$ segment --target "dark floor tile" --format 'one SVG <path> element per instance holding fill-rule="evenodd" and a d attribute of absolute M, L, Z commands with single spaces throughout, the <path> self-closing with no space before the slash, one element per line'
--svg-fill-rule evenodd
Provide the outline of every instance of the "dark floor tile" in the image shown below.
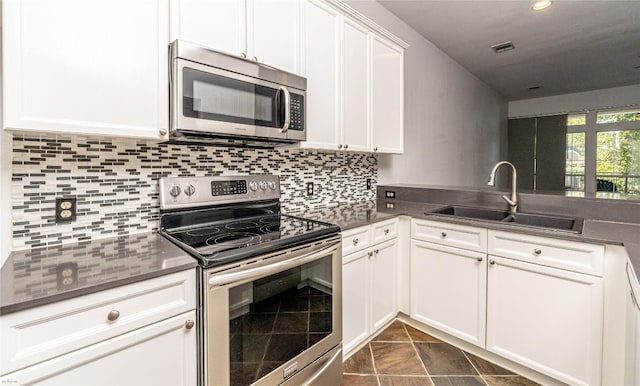
<path fill-rule="evenodd" d="M 309 332 L 331 332 L 332 328 L 332 312 L 309 312 Z"/>
<path fill-rule="evenodd" d="M 253 334 L 244 334 L 242 335 L 233 335 L 230 341 L 230 360 L 233 362 L 260 362 L 264 355 L 266 347 L 270 337 L 270 334 L 261 334 L 257 335 Z"/>
<path fill-rule="evenodd" d="M 380 375 L 379 378 L 381 386 L 432 386 L 433 384 L 429 377 L 425 376 L 390 376 Z"/>
<path fill-rule="evenodd" d="M 376 376 L 370 375 L 354 375 L 348 374 L 343 375 L 342 384 L 344 386 L 378 386 L 378 381 Z"/>
<path fill-rule="evenodd" d="M 316 288 L 308 287 L 309 289 L 309 295 L 314 296 L 327 295 L 331 295 L 331 291 L 330 289 L 326 289 L 326 292 L 318 289 Z"/>
<path fill-rule="evenodd" d="M 233 386 L 244 386 L 253 383 L 256 379 L 256 374 L 260 363 L 230 363 L 230 384 Z"/>
<path fill-rule="evenodd" d="M 239 330 L 240 333 L 245 334 L 265 333 L 269 333 L 273 331 L 274 322 L 276 318 L 276 314 L 250 314 L 245 315 L 240 318 L 242 318 Z"/>
<path fill-rule="evenodd" d="M 307 332 L 308 330 L 309 313 L 305 312 L 298 312 L 296 313 L 278 313 L 276 318 L 274 330 L 279 333 L 300 332 Z"/>
<path fill-rule="evenodd" d="M 307 348 L 307 341 L 308 339 L 307 334 L 272 334 L 269 342 L 264 360 L 267 361 L 286 361 L 290 359 Z"/>
<path fill-rule="evenodd" d="M 433 382 L 434 386 L 484 386 L 486 385 L 480 377 L 466 376 L 443 376 L 441 377 L 431 377 L 431 381 Z"/>
<path fill-rule="evenodd" d="M 301 311 L 305 312 L 309 310 L 309 298 L 307 297 L 292 296 L 290 297 L 289 296 L 281 298 L 279 312 L 296 312 Z"/>
<path fill-rule="evenodd" d="M 397 320 L 396 319 L 393 323 L 372 339 L 372 341 L 409 341 L 410 338 L 406 331 L 403 323 Z"/>
<path fill-rule="evenodd" d="M 489 386 L 539 386 L 539 384 L 523 377 L 518 375 L 510 376 L 495 376 L 483 376 Z"/>
<path fill-rule="evenodd" d="M 355 353 L 344 362 L 343 371 L 344 373 L 367 374 L 375 374 L 375 369 L 374 371 L 372 356 L 369 345 L 368 344 L 362 348 Z"/>
<path fill-rule="evenodd" d="M 280 298 L 274 297 L 256 303 L 252 303 L 250 306 L 251 312 L 277 312 L 279 308 L 280 302 Z"/>
<path fill-rule="evenodd" d="M 332 311 L 332 296 L 310 296 L 310 311 L 316 311 L 314 312 L 323 311 Z"/>
<path fill-rule="evenodd" d="M 405 327 L 409 335 L 413 341 L 423 342 L 436 343 L 440 343 L 441 341 L 434 337 L 415 328 L 411 326 L 405 324 Z"/>
<path fill-rule="evenodd" d="M 416 342 L 415 345 L 421 359 L 430 375 L 476 375 L 478 374 L 464 354 L 462 350 L 445 343 L 424 343 Z"/>
<path fill-rule="evenodd" d="M 485 360 L 470 353 L 465 352 L 465 354 L 474 366 L 478 372 L 482 375 L 515 375 L 514 373 L 495 364 Z"/>
<path fill-rule="evenodd" d="M 411 343 L 372 342 L 370 344 L 374 359 L 374 367 L 378 374 L 403 375 L 427 375 Z"/>

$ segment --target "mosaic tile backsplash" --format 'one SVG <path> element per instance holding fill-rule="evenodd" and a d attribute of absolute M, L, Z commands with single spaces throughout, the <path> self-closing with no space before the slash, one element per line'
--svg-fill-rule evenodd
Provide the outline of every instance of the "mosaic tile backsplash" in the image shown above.
<path fill-rule="evenodd" d="M 108 237 L 157 229 L 159 209 L 157 179 L 166 176 L 203 176 L 243 174 L 274 174 L 280 176 L 282 193 L 281 201 L 283 211 L 294 211 L 348 202 L 376 199 L 377 161 L 374 154 L 321 152 L 293 149 L 240 149 L 178 144 L 149 143 L 128 139 L 89 139 L 81 137 L 27 137 L 15 136 L 13 140 L 12 199 L 13 213 L 13 249 L 21 249 Z M 77 197 L 77 220 L 71 223 L 55 224 L 55 197 Z M 306 182 L 314 181 L 314 196 L 306 196 Z M 366 190 L 366 178 L 371 178 L 372 189 Z"/>

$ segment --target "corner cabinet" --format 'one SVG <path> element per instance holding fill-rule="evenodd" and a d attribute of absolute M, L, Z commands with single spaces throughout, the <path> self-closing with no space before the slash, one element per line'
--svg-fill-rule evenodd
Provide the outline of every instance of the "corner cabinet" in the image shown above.
<path fill-rule="evenodd" d="M 168 79 L 169 7 L 168 0 L 72 0 L 62 1 L 36 0 L 30 1 L 6 0 L 2 2 L 3 40 L 3 128 L 23 132 L 42 132 L 99 136 L 133 137 L 159 140 L 167 138 L 168 120 Z"/>
<path fill-rule="evenodd" d="M 221 1 L 201 0 L 170 0 L 171 10 L 171 41 L 178 39 L 187 40 L 209 48 L 256 61 L 294 73 L 300 73 L 300 0 L 225 0 Z"/>
<path fill-rule="evenodd" d="M 125 384 L 148 385 L 197 385 L 197 341 L 195 277 L 195 270 L 189 270 L 55 303 L 6 315 L 0 316 L 0 336 L 4 345 L 0 359 L 0 382 L 4 384 L 39 385 L 112 385 Z"/>
<path fill-rule="evenodd" d="M 405 43 L 340 1 L 307 0 L 303 2 L 302 43 L 302 72 L 307 78 L 307 141 L 300 145 L 304 148 L 389 153 L 403 153 L 403 59 Z"/>
<path fill-rule="evenodd" d="M 398 241 L 397 237 L 398 219 L 394 218 L 367 226 L 357 228 L 343 232 L 343 341 L 344 351 L 347 357 L 361 343 L 395 317 L 398 311 L 397 302 L 397 279 Z"/>

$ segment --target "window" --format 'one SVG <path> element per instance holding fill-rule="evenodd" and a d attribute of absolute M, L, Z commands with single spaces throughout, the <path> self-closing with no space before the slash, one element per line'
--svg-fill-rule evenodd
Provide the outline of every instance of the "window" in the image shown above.
<path fill-rule="evenodd" d="M 622 130 L 618 131 L 597 132 L 597 164 L 596 169 L 597 191 L 610 192 L 619 192 L 635 194 L 640 194 L 640 130 Z"/>
<path fill-rule="evenodd" d="M 572 114 L 567 116 L 567 126 L 576 126 L 585 125 L 586 123 L 586 114 Z"/>
<path fill-rule="evenodd" d="M 567 133 L 566 161 L 565 182 L 565 190 L 574 191 L 585 191 L 585 132 L 580 132 L 578 133 Z"/>
<path fill-rule="evenodd" d="M 596 122 L 598 124 L 614 123 L 621 122 L 633 122 L 640 121 L 640 110 L 629 110 L 625 111 L 605 112 L 598 112 Z"/>

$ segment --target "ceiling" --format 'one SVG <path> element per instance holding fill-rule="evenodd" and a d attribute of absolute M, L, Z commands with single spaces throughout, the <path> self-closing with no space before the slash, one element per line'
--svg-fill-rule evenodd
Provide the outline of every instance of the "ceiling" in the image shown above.
<path fill-rule="evenodd" d="M 536 12 L 530 10 L 534 0 L 476 1 L 437 1 L 377 0 L 385 7 L 471 72 L 510 101 L 636 84 L 640 84 L 640 0 L 618 1 L 603 0 L 597 1 L 556 0 L 550 8 Z M 512 40 L 516 49 L 499 54 L 494 53 L 490 46 Z M 541 86 L 536 90 L 528 90 L 533 86 Z"/>

